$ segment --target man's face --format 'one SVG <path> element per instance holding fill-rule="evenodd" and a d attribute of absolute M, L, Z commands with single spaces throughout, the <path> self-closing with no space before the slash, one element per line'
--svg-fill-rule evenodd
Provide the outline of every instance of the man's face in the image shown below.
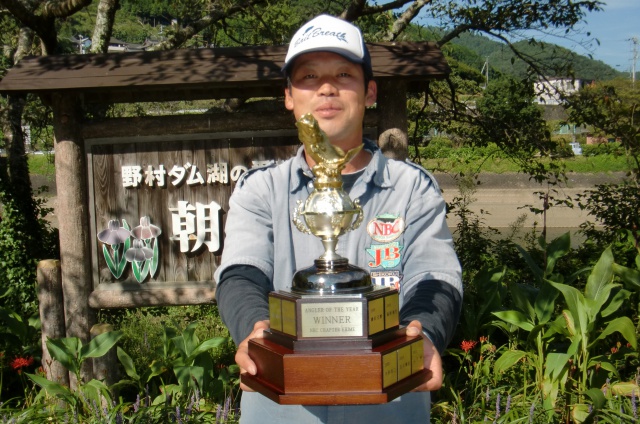
<path fill-rule="evenodd" d="M 365 108 L 375 103 L 377 90 L 375 82 L 370 81 L 365 91 L 364 74 L 361 66 L 350 61 L 337 54 L 328 52 L 305 53 L 296 59 L 290 74 L 291 85 L 290 89 L 285 89 L 285 105 L 288 110 L 293 110 L 296 120 L 310 111 L 318 122 L 320 127 L 328 136 L 332 143 L 348 150 L 362 143 L 362 126 Z"/>

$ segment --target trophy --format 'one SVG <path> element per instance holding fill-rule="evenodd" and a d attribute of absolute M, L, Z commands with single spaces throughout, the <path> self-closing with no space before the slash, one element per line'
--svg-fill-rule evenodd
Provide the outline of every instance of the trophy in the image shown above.
<path fill-rule="evenodd" d="M 312 266 L 295 272 L 290 291 L 275 291 L 269 294 L 270 329 L 265 331 L 263 339 L 249 340 L 249 354 L 257 367 L 257 375 L 241 374 L 243 384 L 281 404 L 321 405 L 374 404 L 385 403 L 418 386 L 429 378 L 431 372 L 423 367 L 423 342 L 421 336 L 407 336 L 404 328 L 399 328 L 399 298 L 397 290 L 382 286 L 374 286 L 367 271 L 351 264 L 335 252 L 339 236 L 358 227 L 363 219 L 363 213 L 357 201 L 352 201 L 342 187 L 341 172 L 349 161 L 362 149 L 362 145 L 347 152 L 331 144 L 311 114 L 306 114 L 296 124 L 305 152 L 317 163 L 312 169 L 314 176 L 314 189 L 305 202 L 299 201 L 293 213 L 293 222 L 299 230 L 319 237 L 325 250 Z"/>

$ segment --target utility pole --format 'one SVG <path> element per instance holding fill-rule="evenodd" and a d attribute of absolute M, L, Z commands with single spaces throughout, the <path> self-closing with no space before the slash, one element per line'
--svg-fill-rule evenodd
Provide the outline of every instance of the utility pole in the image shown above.
<path fill-rule="evenodd" d="M 484 64 L 481 70 L 481 75 L 482 73 L 485 77 L 485 84 L 484 88 L 486 89 L 488 87 L 489 77 L 489 59 L 487 56 Z"/>
<path fill-rule="evenodd" d="M 631 74 L 632 84 L 635 88 L 636 74 L 636 65 L 638 57 L 638 49 L 639 39 L 636 35 L 629 40 L 631 41 L 633 46 L 632 49 L 632 59 Z"/>

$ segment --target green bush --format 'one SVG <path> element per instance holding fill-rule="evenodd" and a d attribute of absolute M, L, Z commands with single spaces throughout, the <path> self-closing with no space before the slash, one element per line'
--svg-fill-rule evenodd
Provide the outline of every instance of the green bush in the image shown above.
<path fill-rule="evenodd" d="M 222 322 L 215 305 L 199 305 L 196 306 L 156 307 L 132 309 L 127 309 L 119 311 L 104 311 L 100 313 L 101 320 L 112 324 L 123 332 L 121 343 L 122 348 L 132 357 L 136 368 L 147 366 L 156 356 L 163 343 L 162 337 L 164 327 L 174 328 L 178 332 L 182 332 L 191 323 L 197 323 L 196 334 L 200 339 L 207 339 L 215 337 L 229 338 L 230 336 L 227 329 Z M 230 339 L 225 345 L 216 351 L 215 358 L 216 362 L 227 365 L 234 364 L 235 346 Z"/>
<path fill-rule="evenodd" d="M 620 143 L 616 142 L 610 143 L 587 144 L 583 145 L 583 155 L 588 156 L 607 155 L 618 156 L 622 156 L 626 154 L 624 147 Z"/>
<path fill-rule="evenodd" d="M 52 228 L 44 218 L 49 211 L 43 206 L 43 202 L 36 200 L 37 213 L 39 217 L 36 228 L 29 225 L 26 219 L 16 206 L 12 198 L 4 193 L 0 192 L 1 203 L 0 208 L 0 287 L 8 288 L 9 292 L 0 301 L 0 307 L 8 307 L 24 317 L 30 316 L 37 313 L 36 272 L 37 262 L 42 259 L 55 259 L 59 257 L 59 253 L 57 229 Z M 37 251 L 34 250 L 37 245 Z"/>

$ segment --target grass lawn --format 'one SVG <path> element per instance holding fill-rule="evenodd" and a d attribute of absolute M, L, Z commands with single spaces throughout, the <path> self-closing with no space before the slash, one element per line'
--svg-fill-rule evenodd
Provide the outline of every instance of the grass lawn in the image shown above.
<path fill-rule="evenodd" d="M 510 159 L 496 156 L 486 158 L 482 158 L 476 155 L 468 156 L 454 154 L 449 157 L 422 160 L 422 165 L 427 169 L 434 172 L 495 173 L 508 173 L 520 171 L 518 165 Z M 633 168 L 626 157 L 621 155 L 607 154 L 601 154 L 594 156 L 582 156 L 554 159 L 559 165 L 564 166 L 566 172 L 592 173 L 626 172 Z M 55 175 L 54 156 L 46 153 L 40 155 L 29 155 L 29 168 L 31 174 L 47 176 Z M 550 159 L 546 158 L 536 159 L 549 164 Z"/>
<path fill-rule="evenodd" d="M 28 157 L 29 168 L 30 174 L 46 176 L 51 176 L 55 174 L 54 157 L 52 154 L 30 154 Z"/>
<path fill-rule="evenodd" d="M 422 161 L 422 165 L 427 169 L 434 172 L 495 173 L 499 174 L 506 173 L 519 172 L 520 170 L 517 164 L 511 159 L 499 157 L 481 158 L 472 158 L 451 157 L 447 158 L 426 159 Z M 595 156 L 578 156 L 566 158 L 558 158 L 554 159 L 557 165 L 564 167 L 565 172 L 588 173 L 596 173 L 627 172 L 633 168 L 629 162 L 627 157 L 609 154 L 603 154 Z M 548 163 L 552 160 L 548 158 L 540 158 L 539 160 L 544 163 Z"/>

